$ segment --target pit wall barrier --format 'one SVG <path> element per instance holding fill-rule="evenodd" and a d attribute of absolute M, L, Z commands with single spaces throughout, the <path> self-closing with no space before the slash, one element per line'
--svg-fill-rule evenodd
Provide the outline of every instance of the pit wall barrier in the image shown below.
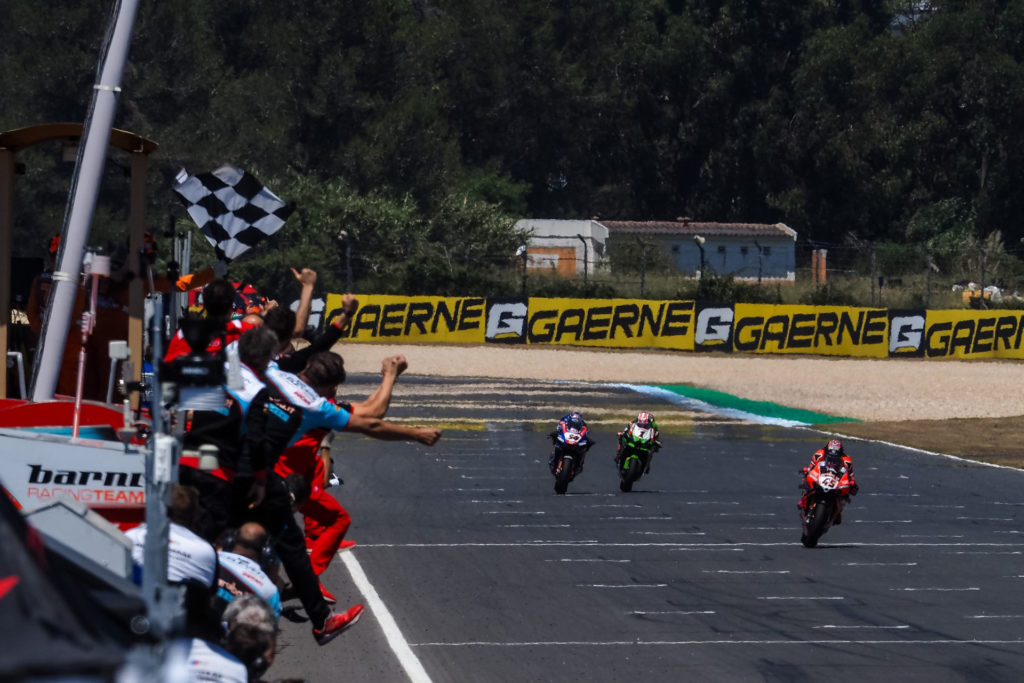
<path fill-rule="evenodd" d="M 549 298 L 499 299 L 468 297 L 358 295 L 360 307 L 345 336 L 348 341 L 380 343 L 481 343 L 579 346 L 613 348 L 640 348 L 768 354 L 803 354 L 873 358 L 893 357 L 1023 359 L 1024 311 L 998 310 L 897 310 L 841 306 L 742 304 L 727 305 L 691 300 L 593 299 Z M 341 294 L 327 294 L 321 325 L 333 320 L 341 312 Z"/>

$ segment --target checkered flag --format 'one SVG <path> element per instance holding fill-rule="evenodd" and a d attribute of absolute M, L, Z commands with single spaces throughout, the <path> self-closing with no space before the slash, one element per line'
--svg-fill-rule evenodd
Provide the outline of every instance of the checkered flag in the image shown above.
<path fill-rule="evenodd" d="M 231 165 L 225 165 L 213 171 L 191 176 L 183 169 L 177 175 L 173 188 L 182 199 L 189 214 L 214 247 L 218 259 L 228 263 L 265 238 L 280 229 L 295 207 L 284 202 L 249 173 Z"/>

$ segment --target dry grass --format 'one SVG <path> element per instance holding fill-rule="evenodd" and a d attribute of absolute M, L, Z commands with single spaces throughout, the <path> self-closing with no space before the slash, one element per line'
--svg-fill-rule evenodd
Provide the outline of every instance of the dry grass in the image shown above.
<path fill-rule="evenodd" d="M 819 426 L 821 430 L 842 435 L 887 441 L 920 449 L 1011 467 L 1024 468 L 1024 417 L 1008 418 L 991 418 L 845 423 Z"/>

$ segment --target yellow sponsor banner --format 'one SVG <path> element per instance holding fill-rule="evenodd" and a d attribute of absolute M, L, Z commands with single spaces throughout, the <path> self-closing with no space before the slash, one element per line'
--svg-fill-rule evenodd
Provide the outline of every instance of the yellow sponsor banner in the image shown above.
<path fill-rule="evenodd" d="M 996 358 L 1023 359 L 1022 340 L 1024 333 L 1024 312 L 989 310 L 928 310 L 926 314 L 925 329 L 922 342 L 925 357 L 934 358 L 950 357 L 959 358 Z"/>
<path fill-rule="evenodd" d="M 734 304 L 733 350 L 741 352 L 805 354 L 882 358 L 889 356 L 888 329 L 888 311 L 883 309 L 801 305 Z"/>
<path fill-rule="evenodd" d="M 529 298 L 525 335 L 528 344 L 576 345 L 617 348 L 660 348 L 694 351 L 694 301 L 666 300 L 538 298 Z"/>
<path fill-rule="evenodd" d="M 486 300 L 481 297 L 421 297 L 378 295 L 357 295 L 359 308 L 345 335 L 349 341 L 392 343 L 446 342 L 451 343 L 483 343 L 486 323 Z M 331 322 L 340 312 L 342 305 L 342 294 L 327 294 L 325 309 L 327 322 Z"/>

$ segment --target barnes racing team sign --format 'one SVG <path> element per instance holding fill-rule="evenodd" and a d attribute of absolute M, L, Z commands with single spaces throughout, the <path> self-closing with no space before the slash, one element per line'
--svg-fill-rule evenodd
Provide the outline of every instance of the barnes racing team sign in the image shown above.
<path fill-rule="evenodd" d="M 669 349 L 684 351 L 716 351 L 767 354 L 804 354 L 872 358 L 915 356 L 927 358 L 1024 358 L 1024 312 L 963 310 L 897 310 L 841 306 L 749 304 L 726 305 L 686 300 L 532 298 L 518 299 L 492 299 L 477 297 L 419 297 L 359 295 L 360 307 L 345 336 L 349 341 L 387 343 L 487 343 Z M 325 322 L 332 320 L 341 310 L 341 294 L 327 295 Z"/>

